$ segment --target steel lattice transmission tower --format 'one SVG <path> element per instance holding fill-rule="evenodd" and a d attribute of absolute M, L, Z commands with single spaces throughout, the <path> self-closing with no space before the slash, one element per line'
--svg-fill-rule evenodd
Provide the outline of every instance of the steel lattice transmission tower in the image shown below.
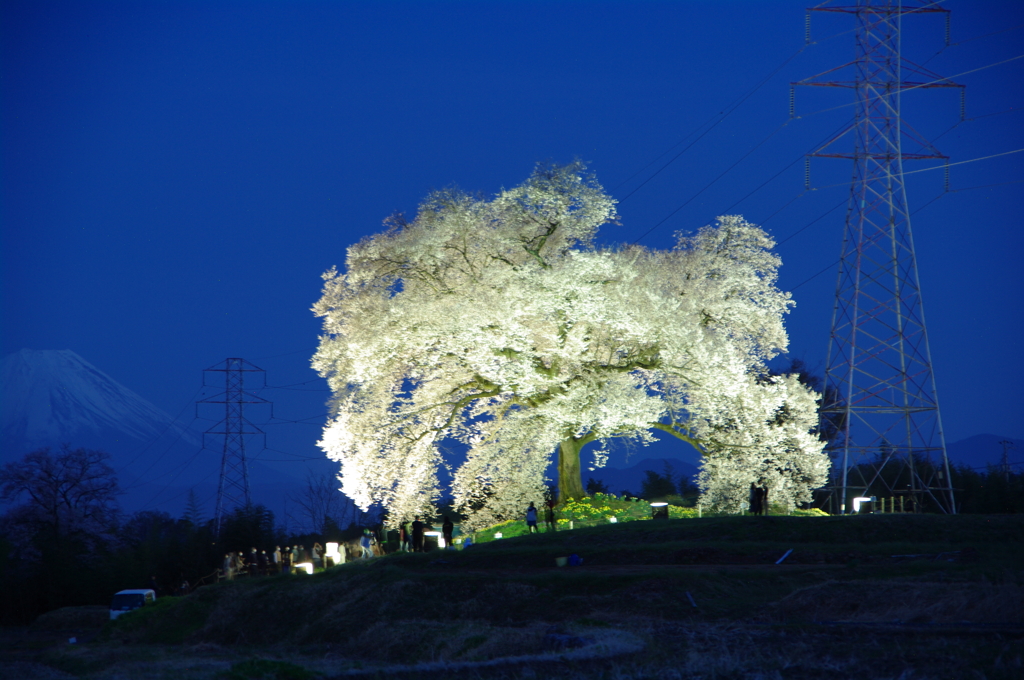
<path fill-rule="evenodd" d="M 250 507 L 251 499 L 246 454 L 246 440 L 254 435 L 266 437 L 263 431 L 245 419 L 244 409 L 246 404 L 268 404 L 272 403 L 246 391 L 246 374 L 259 374 L 263 383 L 259 387 L 265 386 L 265 371 L 240 358 L 227 358 L 221 363 L 204 370 L 203 386 L 207 386 L 207 373 L 223 373 L 223 378 L 216 381 L 224 385 L 224 392 L 197 403 L 204 404 L 224 404 L 224 416 L 222 420 L 204 433 L 204 448 L 206 435 L 222 435 L 222 457 L 216 504 L 215 523 L 216 533 L 219 537 L 225 511 L 235 507 Z M 250 378 L 250 389 L 253 382 Z"/>
<path fill-rule="evenodd" d="M 852 6 L 816 7 L 810 11 L 847 13 L 856 17 L 856 60 L 792 85 L 853 89 L 857 106 L 852 123 L 808 156 L 808 188 L 810 157 L 852 159 L 853 173 L 841 255 L 826 369 L 822 424 L 835 434 L 830 445 L 834 474 L 833 490 L 843 514 L 854 496 L 906 496 L 915 512 L 925 497 L 945 513 L 956 513 L 932 365 L 904 180 L 903 161 L 924 159 L 949 160 L 901 119 L 901 94 L 909 89 L 960 88 L 963 117 L 963 87 L 904 59 L 901 53 L 901 23 L 906 16 L 939 13 L 945 15 L 947 45 L 949 12 L 930 2 L 902 3 L 897 0 L 860 0 Z M 851 80 L 833 79 L 851 71 Z"/>

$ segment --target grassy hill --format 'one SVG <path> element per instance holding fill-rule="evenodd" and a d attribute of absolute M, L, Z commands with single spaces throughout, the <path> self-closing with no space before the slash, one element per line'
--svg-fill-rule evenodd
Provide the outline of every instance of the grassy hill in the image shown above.
<path fill-rule="evenodd" d="M 244 579 L 203 588 L 185 598 L 163 598 L 156 606 L 122 617 L 89 646 L 63 650 L 53 658 L 109 659 L 82 677 L 123 671 L 122 652 L 159 649 L 179 677 L 255 677 L 271 662 L 326 676 L 374 672 L 421 677 L 585 677 L 614 668 L 618 677 L 663 677 L 669 668 L 702 677 L 819 677 L 828 671 L 837 677 L 897 677 L 909 667 L 917 674 L 901 677 L 970 677 L 1022 677 L 1024 624 L 1024 516 L 871 515 L 850 517 L 724 517 L 621 523 L 479 543 L 465 550 L 396 555 L 343 565 L 321 574 Z M 189 676 L 178 663 L 197 654 L 218 657 L 220 665 Z M 574 553 L 583 559 L 582 566 L 557 568 L 554 559 Z"/>

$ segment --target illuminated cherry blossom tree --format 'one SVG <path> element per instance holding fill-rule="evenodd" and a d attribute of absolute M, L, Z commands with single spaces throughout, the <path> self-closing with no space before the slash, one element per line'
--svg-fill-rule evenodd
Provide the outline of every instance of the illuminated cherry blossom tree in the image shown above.
<path fill-rule="evenodd" d="M 467 460 L 452 473 L 455 502 L 478 525 L 519 514 L 529 501 L 542 498 L 549 457 L 557 450 L 560 498 L 582 498 L 581 451 L 592 442 L 594 467 L 607 460 L 604 444 L 616 437 L 649 444 L 659 430 L 691 443 L 704 454 L 699 485 L 710 504 L 737 510 L 752 481 L 769 485 L 774 503 L 804 502 L 826 480 L 828 461 L 815 434 L 816 395 L 790 376 L 770 377 L 764 363 L 787 346 L 783 317 L 793 302 L 774 286 L 779 260 L 766 233 L 739 217 L 727 216 L 691 235 L 679 235 L 674 249 L 661 251 L 637 246 L 599 247 L 593 242 L 599 226 L 617 219 L 614 202 L 579 162 L 565 166 L 540 166 L 524 184 L 487 200 L 452 190 L 435 192 L 423 202 L 414 221 L 390 217 L 385 230 L 349 248 L 344 273 L 331 269 L 314 312 L 324 319 L 324 332 L 312 364 L 329 382 L 334 396 L 331 417 L 319 446 L 341 466 L 342 490 L 364 508 L 375 502 L 388 508 L 391 523 L 428 511 L 438 496 L 439 443 L 452 437 L 468 446 Z"/>

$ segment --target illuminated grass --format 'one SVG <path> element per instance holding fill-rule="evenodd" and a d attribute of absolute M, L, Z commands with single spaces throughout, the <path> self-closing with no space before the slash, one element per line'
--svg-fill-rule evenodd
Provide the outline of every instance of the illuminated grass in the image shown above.
<path fill-rule="evenodd" d="M 651 504 L 644 499 L 619 497 L 613 494 L 597 493 L 582 499 L 572 499 L 557 506 L 557 527 L 558 531 L 600 526 L 608 524 L 652 520 Z M 495 540 L 495 533 L 501 533 L 503 539 L 529 534 L 525 519 L 515 519 L 497 524 L 474 534 L 474 542 L 481 543 Z M 704 512 L 695 508 L 669 504 L 668 509 L 670 519 L 692 519 L 736 516 Z M 808 510 L 793 510 L 791 517 L 829 517 L 818 509 Z M 539 521 L 539 531 L 544 534 L 548 529 L 543 521 Z M 546 508 L 539 508 L 539 515 L 542 519 Z M 780 508 L 777 514 L 783 514 Z"/>

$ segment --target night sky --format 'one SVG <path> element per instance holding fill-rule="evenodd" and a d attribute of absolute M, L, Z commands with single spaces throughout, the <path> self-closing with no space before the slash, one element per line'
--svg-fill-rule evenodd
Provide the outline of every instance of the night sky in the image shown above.
<path fill-rule="evenodd" d="M 22 349 L 70 349 L 199 433 L 214 424 L 192 402 L 218 392 L 202 386 L 202 369 L 239 356 L 265 369 L 275 416 L 251 414 L 269 434 L 261 459 L 295 470 L 323 456 L 315 446 L 326 412 L 324 383 L 308 368 L 321 325 L 309 310 L 321 291 L 320 273 L 344 261 L 347 246 L 381 229 L 381 220 L 396 210 L 412 213 L 428 191 L 450 185 L 488 194 L 524 181 L 537 161 L 584 159 L 620 204 L 622 224 L 604 227 L 601 241 L 669 248 L 674 232 L 695 230 L 722 214 L 742 214 L 775 235 L 783 262 L 780 287 L 794 292 L 790 354 L 823 372 L 850 172 L 849 161 L 814 160 L 811 176 L 815 191 L 804 192 L 803 156 L 853 117 L 850 90 L 797 90 L 795 119 L 789 117 L 789 85 L 854 59 L 853 17 L 815 13 L 811 45 L 804 45 L 804 2 L 243 2 L 42 2 L 0 2 L 2 355 Z M 1024 439 L 1022 335 L 1024 152 L 953 166 L 947 194 L 941 170 L 906 177 L 932 352 L 947 442 L 985 433 Z M 913 91 L 903 97 L 904 119 L 957 163 L 1024 148 L 1024 2 L 941 2 L 952 11 L 952 46 L 944 49 L 944 20 L 931 15 L 904 19 L 904 56 L 967 86 L 966 122 L 955 91 Z"/>

